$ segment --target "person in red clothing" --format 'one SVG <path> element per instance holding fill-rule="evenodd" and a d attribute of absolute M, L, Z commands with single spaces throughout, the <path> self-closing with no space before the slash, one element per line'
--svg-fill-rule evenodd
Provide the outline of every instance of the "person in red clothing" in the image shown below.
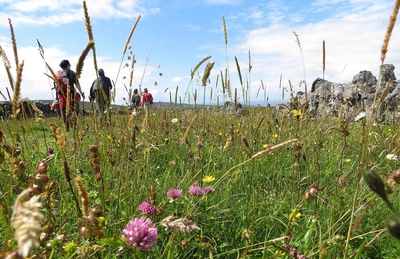
<path fill-rule="evenodd" d="M 81 94 L 84 99 L 85 97 L 78 80 L 75 72 L 71 70 L 71 66 L 68 60 L 62 60 L 60 64 L 61 69 L 56 74 L 56 78 L 58 82 L 56 89 L 60 107 L 61 115 L 63 119 L 67 132 L 70 126 L 71 115 L 74 115 L 79 112 L 79 107 L 80 95 L 78 99 L 76 95 Z M 69 107 L 72 110 L 66 115 L 67 102 L 69 102 Z M 76 92 L 76 88 L 80 92 L 78 93 Z"/>
<path fill-rule="evenodd" d="M 144 92 L 142 96 L 141 106 L 144 107 L 146 105 L 152 105 L 153 103 L 153 98 L 151 94 L 149 92 L 148 94 L 148 89 L 146 88 L 144 88 Z"/>

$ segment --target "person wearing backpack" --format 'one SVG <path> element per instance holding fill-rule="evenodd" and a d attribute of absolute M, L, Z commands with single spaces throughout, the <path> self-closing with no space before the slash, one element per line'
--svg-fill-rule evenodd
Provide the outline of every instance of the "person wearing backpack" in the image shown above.
<path fill-rule="evenodd" d="M 142 99 L 141 106 L 144 107 L 142 106 L 152 105 L 153 103 L 153 98 L 151 94 L 149 92 L 148 94 L 148 89 L 146 88 L 144 88 L 144 94 L 142 95 Z"/>
<path fill-rule="evenodd" d="M 112 87 L 110 78 L 106 77 L 103 69 L 101 67 L 98 71 L 98 78 L 93 81 L 90 91 L 90 100 L 91 102 L 95 101 L 95 107 L 97 111 L 97 119 L 99 124 L 101 123 L 102 117 L 104 113 L 106 113 L 109 121 L 111 122 L 110 111 L 111 96 L 110 94 Z"/>
<path fill-rule="evenodd" d="M 82 90 L 78 80 L 74 71 L 70 69 L 71 66 L 68 60 L 62 60 L 59 65 L 62 68 L 56 74 L 57 83 L 56 86 L 57 95 L 59 102 L 61 114 L 67 131 L 69 131 L 71 115 L 76 115 L 76 113 L 79 113 L 79 107 L 80 95 L 85 98 L 84 92 Z M 68 115 L 66 112 L 67 108 L 67 102 L 69 109 Z M 78 94 L 76 88 L 79 92 Z"/>
<path fill-rule="evenodd" d="M 141 97 L 138 92 L 138 89 L 134 89 L 133 95 L 132 98 L 132 109 L 136 109 L 140 108 L 141 104 Z"/>

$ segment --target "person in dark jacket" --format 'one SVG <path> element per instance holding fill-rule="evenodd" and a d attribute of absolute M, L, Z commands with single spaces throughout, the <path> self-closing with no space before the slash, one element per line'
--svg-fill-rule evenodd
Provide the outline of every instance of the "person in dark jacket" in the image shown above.
<path fill-rule="evenodd" d="M 103 114 L 106 114 L 106 118 L 111 122 L 110 112 L 111 96 L 111 92 L 112 86 L 110 78 L 106 77 L 103 69 L 101 67 L 98 71 L 98 78 L 94 80 L 90 90 L 90 99 L 91 103 L 95 102 L 95 107 L 97 111 L 97 115 L 98 123 L 100 124 L 102 120 Z"/>

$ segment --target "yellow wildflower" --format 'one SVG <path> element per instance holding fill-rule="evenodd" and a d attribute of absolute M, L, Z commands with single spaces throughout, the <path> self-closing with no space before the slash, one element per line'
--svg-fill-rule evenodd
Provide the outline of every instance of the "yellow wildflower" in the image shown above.
<path fill-rule="evenodd" d="M 216 179 L 212 176 L 207 175 L 207 177 L 206 175 L 203 179 L 203 182 L 208 183 L 209 183 L 215 180 Z"/>
<path fill-rule="evenodd" d="M 289 216 L 290 221 L 291 220 L 295 220 L 300 218 L 301 214 L 297 208 L 295 208 L 295 210 L 294 208 Z"/>
<path fill-rule="evenodd" d="M 292 110 L 292 112 L 293 116 L 297 117 L 301 116 L 302 112 L 301 114 L 301 110 Z"/>
<path fill-rule="evenodd" d="M 344 162 L 346 163 L 350 163 L 351 161 L 351 159 L 345 159 Z"/>

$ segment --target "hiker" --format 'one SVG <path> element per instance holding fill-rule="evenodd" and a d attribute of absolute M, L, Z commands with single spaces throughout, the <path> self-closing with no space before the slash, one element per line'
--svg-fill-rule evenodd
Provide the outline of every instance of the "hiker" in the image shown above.
<path fill-rule="evenodd" d="M 60 109 L 63 120 L 67 131 L 69 131 L 70 123 L 70 119 L 71 115 L 76 116 L 77 113 L 79 113 L 79 107 L 80 95 L 85 98 L 84 92 L 82 90 L 78 80 L 77 80 L 75 72 L 71 70 L 71 66 L 68 60 L 62 60 L 59 65 L 62 70 L 59 70 L 56 74 L 56 78 L 58 82 L 56 85 L 57 97 L 59 101 Z M 69 110 L 68 114 L 66 113 L 67 107 L 67 102 L 69 102 Z M 78 89 L 79 93 L 75 90 Z"/>
<path fill-rule="evenodd" d="M 98 71 L 98 78 L 94 80 L 90 90 L 90 100 L 92 104 L 95 100 L 95 107 L 97 111 L 97 117 L 98 123 L 101 123 L 103 114 L 106 113 L 106 117 L 111 122 L 110 111 L 110 105 L 111 101 L 110 94 L 112 87 L 110 78 L 106 77 L 103 69 L 101 67 Z"/>
<path fill-rule="evenodd" d="M 148 94 L 148 89 L 146 88 L 144 88 L 144 94 L 142 96 L 141 106 L 144 107 L 148 105 L 152 105 L 153 103 L 153 98 L 151 94 L 149 92 Z"/>
<path fill-rule="evenodd" d="M 132 95 L 132 100 L 131 105 L 132 103 L 132 109 L 136 109 L 140 108 L 141 104 L 141 97 L 138 92 L 138 89 L 134 89 L 133 96 Z"/>

